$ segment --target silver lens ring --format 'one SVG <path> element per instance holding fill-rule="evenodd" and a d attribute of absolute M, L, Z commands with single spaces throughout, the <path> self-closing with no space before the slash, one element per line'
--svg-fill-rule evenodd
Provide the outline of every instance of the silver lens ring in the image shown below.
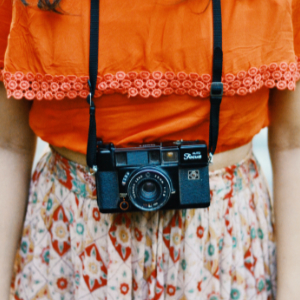
<path fill-rule="evenodd" d="M 165 205 L 169 199 L 171 194 L 171 188 L 170 179 L 164 173 L 159 170 L 155 168 L 150 168 L 146 167 L 141 169 L 132 175 L 128 184 L 128 188 L 127 190 L 129 198 L 133 205 L 141 210 L 146 211 L 154 211 L 159 209 Z M 143 187 L 150 187 L 150 190 L 145 192 Z"/>

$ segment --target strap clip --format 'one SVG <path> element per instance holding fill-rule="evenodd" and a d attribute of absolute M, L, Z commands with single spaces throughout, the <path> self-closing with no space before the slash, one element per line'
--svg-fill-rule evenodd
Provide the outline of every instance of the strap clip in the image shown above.
<path fill-rule="evenodd" d="M 211 87 L 210 96 L 213 98 L 221 98 L 222 100 L 223 94 L 223 83 L 221 82 L 213 82 L 211 83 Z"/>
<path fill-rule="evenodd" d="M 89 93 L 88 98 L 89 102 L 88 100 L 90 107 L 92 103 L 92 93 Z"/>
<path fill-rule="evenodd" d="M 91 167 L 88 173 L 90 175 L 95 175 L 96 174 L 98 170 L 97 165 L 94 165 L 92 169 Z"/>
<path fill-rule="evenodd" d="M 208 163 L 212 165 L 213 163 L 213 155 L 210 151 L 208 158 Z"/>

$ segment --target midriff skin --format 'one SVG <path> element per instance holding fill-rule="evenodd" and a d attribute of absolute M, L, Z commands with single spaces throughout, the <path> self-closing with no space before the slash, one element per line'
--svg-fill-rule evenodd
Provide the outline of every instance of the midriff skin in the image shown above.
<path fill-rule="evenodd" d="M 249 153 L 252 147 L 252 142 L 234 149 L 220 153 L 214 155 L 213 160 L 213 164 L 209 164 L 209 170 L 212 171 L 220 169 L 237 163 L 244 159 Z M 57 147 L 52 145 L 50 145 L 53 149 L 61 155 L 69 160 L 74 161 L 82 165 L 86 166 L 86 155 L 70 150 L 66 148 Z"/>

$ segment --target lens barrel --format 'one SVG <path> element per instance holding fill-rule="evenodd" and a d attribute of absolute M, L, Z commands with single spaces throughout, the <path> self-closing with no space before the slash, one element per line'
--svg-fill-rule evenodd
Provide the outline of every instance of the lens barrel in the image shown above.
<path fill-rule="evenodd" d="M 164 206 L 170 198 L 171 192 L 171 181 L 168 175 L 163 172 L 157 168 L 152 168 L 146 167 L 139 170 L 132 175 L 129 182 L 127 192 L 130 199 L 133 205 L 144 211 L 152 211 L 157 210 Z"/>

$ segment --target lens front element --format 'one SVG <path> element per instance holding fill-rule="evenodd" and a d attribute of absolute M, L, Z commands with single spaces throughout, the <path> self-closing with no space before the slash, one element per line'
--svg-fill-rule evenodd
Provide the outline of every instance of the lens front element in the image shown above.
<path fill-rule="evenodd" d="M 141 198 L 146 201 L 154 201 L 157 197 L 160 191 L 160 188 L 156 183 L 149 180 L 150 181 L 145 181 L 142 185 L 142 187 L 140 193 Z"/>
<path fill-rule="evenodd" d="M 160 171 L 159 169 L 146 167 L 133 174 L 129 182 L 127 191 L 129 198 L 133 204 L 140 209 L 146 211 L 152 211 L 160 209 L 168 201 L 170 196 L 171 190 L 170 180 L 167 175 Z"/>

